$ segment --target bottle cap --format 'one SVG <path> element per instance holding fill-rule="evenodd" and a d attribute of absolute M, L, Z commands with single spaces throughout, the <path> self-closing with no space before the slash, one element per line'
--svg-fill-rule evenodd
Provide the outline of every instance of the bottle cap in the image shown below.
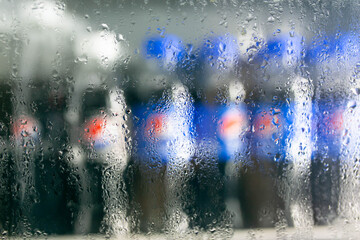
<path fill-rule="evenodd" d="M 167 35 L 163 37 L 161 36 L 154 36 L 149 38 L 144 41 L 143 48 L 143 52 L 146 59 L 154 59 L 158 60 L 159 64 L 166 68 L 174 68 L 180 62 L 183 55 L 184 49 L 181 40 L 177 37 L 173 35 Z"/>
<path fill-rule="evenodd" d="M 227 69 L 231 69 L 234 67 L 239 56 L 239 47 L 237 41 L 233 36 L 227 34 L 223 36 L 212 36 L 204 40 L 204 42 L 202 46 L 202 50 L 200 55 L 203 62 L 219 70 Z"/>

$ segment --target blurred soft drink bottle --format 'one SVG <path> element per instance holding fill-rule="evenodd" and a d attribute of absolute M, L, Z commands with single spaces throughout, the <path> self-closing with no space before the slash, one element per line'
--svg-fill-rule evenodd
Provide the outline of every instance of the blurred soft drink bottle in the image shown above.
<path fill-rule="evenodd" d="M 128 163 L 130 148 L 130 141 L 127 137 L 129 133 L 128 125 L 127 108 L 123 92 L 119 87 L 119 83 L 115 77 L 115 70 L 126 51 L 124 40 L 118 39 L 114 33 L 106 29 L 99 32 L 78 34 L 75 50 L 77 57 L 73 87 L 66 115 L 69 126 L 71 149 L 69 156 L 73 168 L 79 178 L 78 188 L 79 200 L 80 205 L 77 214 L 75 224 L 75 233 L 88 233 L 101 231 L 113 235 L 123 234 L 129 231 L 130 225 L 127 219 L 128 197 L 124 181 L 124 172 Z"/>
<path fill-rule="evenodd" d="M 20 21 L 18 31 L 14 34 L 18 36 L 15 47 L 19 51 L 13 66 L 14 97 L 13 104 L 14 111 L 12 128 L 14 149 L 15 182 L 13 188 L 13 193 L 15 197 L 15 204 L 12 209 L 15 213 L 13 222 L 17 226 L 15 231 L 19 233 L 32 232 L 36 229 L 40 231 L 59 233 L 71 232 L 71 219 L 68 204 L 71 199 L 65 193 L 67 189 L 67 167 L 63 156 L 66 146 L 66 132 L 62 131 L 64 124 L 62 112 L 64 108 L 66 91 L 65 79 L 72 59 L 71 38 L 72 22 L 66 12 L 55 8 L 53 3 L 45 1 L 43 7 L 38 9 L 34 8 L 34 3 L 26 2 L 19 8 L 17 13 Z M 57 57 L 62 54 L 62 61 Z"/>
<path fill-rule="evenodd" d="M 184 203 L 183 194 L 190 174 L 189 163 L 194 151 L 193 128 L 193 101 L 188 90 L 179 77 L 179 66 L 184 53 L 183 43 L 176 37 L 171 35 L 150 37 L 145 40 L 142 51 L 142 58 L 135 62 L 132 74 L 135 79 L 136 84 L 129 94 L 129 98 L 135 95 L 137 99 L 132 99 L 131 105 L 135 121 L 136 149 L 134 155 L 134 161 L 139 170 L 139 178 L 135 184 L 138 186 L 136 195 L 141 207 L 140 229 L 144 231 L 161 230 L 172 232 L 186 232 L 188 225 L 188 218 L 184 211 Z"/>
<path fill-rule="evenodd" d="M 350 225 L 358 223 L 359 210 L 359 199 L 357 194 L 359 187 L 356 175 L 358 154 L 357 149 L 359 142 L 358 127 L 359 129 L 359 113 L 357 108 L 358 98 L 358 85 L 357 81 L 358 73 L 358 57 L 360 46 L 359 40 L 355 33 L 345 31 L 342 33 L 338 32 L 318 37 L 314 39 L 314 43 L 308 57 L 313 66 L 312 72 L 317 80 L 317 90 L 315 94 L 317 100 L 318 126 L 318 150 L 312 171 L 314 182 L 314 202 L 315 220 L 321 224 L 330 224 L 338 215 L 341 219 L 345 219 Z"/>
<path fill-rule="evenodd" d="M 290 32 L 289 36 L 284 35 L 268 37 L 266 42 L 254 58 L 255 74 L 255 83 L 262 84 L 263 88 L 257 89 L 255 84 L 251 96 L 253 112 L 252 127 L 253 132 L 251 150 L 255 171 L 251 171 L 244 176 L 248 175 L 248 190 L 255 199 L 249 200 L 254 206 L 247 209 L 251 212 L 247 215 L 254 220 L 249 221 L 249 225 L 272 226 L 282 224 L 288 224 L 289 218 L 291 201 L 283 191 L 287 192 L 306 191 L 309 186 L 295 186 L 292 181 L 297 181 L 291 170 L 296 157 L 292 155 L 291 147 L 297 148 L 300 143 L 295 140 L 306 141 L 310 139 L 311 134 L 304 136 L 297 135 L 302 123 L 310 129 L 311 117 L 305 114 L 312 114 L 312 96 L 301 97 L 295 87 L 300 87 L 309 81 L 302 78 L 301 59 L 302 59 L 303 39 Z M 310 167 L 311 151 L 309 146 L 310 156 L 301 162 Z M 308 108 L 304 109 L 297 107 L 306 102 Z M 307 120 L 301 118 L 303 112 Z M 260 196 L 255 193 L 255 188 Z M 310 196 L 309 192 L 306 197 Z"/>
<path fill-rule="evenodd" d="M 339 187 L 340 175 L 339 160 L 341 144 L 341 138 L 344 128 L 344 123 L 343 114 L 345 110 L 346 100 L 344 96 L 345 92 L 338 84 L 338 73 L 336 69 L 336 47 L 340 44 L 340 40 L 326 35 L 320 37 L 314 38 L 312 47 L 310 46 L 306 55 L 306 62 L 309 67 L 311 76 L 314 80 L 315 89 L 314 114 L 314 121 L 317 136 L 316 147 L 311 167 L 312 198 L 314 214 L 314 220 L 316 224 L 329 224 L 336 218 L 337 214 L 338 201 L 340 188 Z M 324 70 L 328 67 L 330 71 Z"/>
<path fill-rule="evenodd" d="M 190 211 L 194 217 L 192 225 L 202 229 L 227 227 L 231 225 L 230 211 L 234 216 L 233 223 L 239 225 L 242 221 L 237 186 L 239 168 L 246 157 L 247 142 L 245 136 L 248 126 L 247 111 L 244 103 L 245 95 L 245 90 L 238 72 L 239 49 L 237 41 L 229 34 L 222 36 L 210 36 L 201 44 L 199 56 L 199 67 L 197 77 L 198 92 L 200 93 L 196 102 L 196 118 L 197 148 L 194 163 L 195 175 L 192 182 L 193 194 L 190 198 L 193 202 L 194 207 Z"/>

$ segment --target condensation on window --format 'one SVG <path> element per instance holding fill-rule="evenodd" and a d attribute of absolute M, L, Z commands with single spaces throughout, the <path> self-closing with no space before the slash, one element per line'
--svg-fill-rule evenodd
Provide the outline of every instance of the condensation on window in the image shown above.
<path fill-rule="evenodd" d="M 65 0 L 8 1 L 0 0 L 0 239 L 88 239 L 340 239 L 357 238 L 360 225 L 359 167 L 360 149 L 360 110 L 356 107 L 360 99 L 360 42 L 359 27 L 360 5 L 358 1 L 269 0 L 265 1 L 183 0 L 179 1 Z"/>

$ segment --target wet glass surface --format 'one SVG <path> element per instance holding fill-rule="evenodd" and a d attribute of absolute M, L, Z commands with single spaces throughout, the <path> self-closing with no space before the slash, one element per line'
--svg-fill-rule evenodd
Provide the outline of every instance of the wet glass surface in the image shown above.
<path fill-rule="evenodd" d="M 357 236 L 360 225 L 359 167 L 360 149 L 360 112 L 357 105 L 360 92 L 360 46 L 359 23 L 360 3 L 356 1 L 292 1 L 288 0 L 256 1 L 185 0 L 179 1 L 100 1 L 96 0 L 84 1 L 10 1 L 0 0 L 0 238 L 44 238 L 67 239 L 92 237 L 97 238 L 164 238 L 225 239 L 229 238 L 272 239 L 346 239 Z"/>

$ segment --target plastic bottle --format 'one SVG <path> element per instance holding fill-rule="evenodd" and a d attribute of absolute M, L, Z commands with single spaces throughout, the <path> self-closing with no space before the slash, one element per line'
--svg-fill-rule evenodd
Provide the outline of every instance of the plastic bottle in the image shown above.
<path fill-rule="evenodd" d="M 76 234 L 92 233 L 100 231 L 112 235 L 119 235 L 126 234 L 130 229 L 130 224 L 127 218 L 128 196 L 125 187 L 124 174 L 129 158 L 130 150 L 130 141 L 127 137 L 129 133 L 126 102 L 119 81 L 115 78 L 117 67 L 121 65 L 122 58 L 126 53 L 126 45 L 125 41 L 118 39 L 114 33 L 106 29 L 101 31 L 87 34 L 78 35 L 75 49 L 77 66 L 75 71 L 73 91 L 69 100 L 66 116 L 69 128 L 71 146 L 68 157 L 72 167 L 79 179 L 79 207 L 74 226 Z"/>
<path fill-rule="evenodd" d="M 138 61 L 134 61 L 134 67 L 131 72 L 136 84 L 128 93 L 129 97 L 138 96 L 131 103 L 132 111 L 135 119 L 134 124 L 137 147 L 134 153 L 134 162 L 138 169 L 139 177 L 136 184 L 140 186 L 135 194 L 141 207 L 142 215 L 140 219 L 140 229 L 144 231 L 156 230 L 161 231 L 165 230 L 171 233 L 181 233 L 186 232 L 188 225 L 188 217 L 184 212 L 185 201 L 182 197 L 190 171 L 190 161 L 194 152 L 193 123 L 193 101 L 187 88 L 179 77 L 180 66 L 184 52 L 183 43 L 176 36 L 170 35 L 149 37 L 145 39 Z"/>

